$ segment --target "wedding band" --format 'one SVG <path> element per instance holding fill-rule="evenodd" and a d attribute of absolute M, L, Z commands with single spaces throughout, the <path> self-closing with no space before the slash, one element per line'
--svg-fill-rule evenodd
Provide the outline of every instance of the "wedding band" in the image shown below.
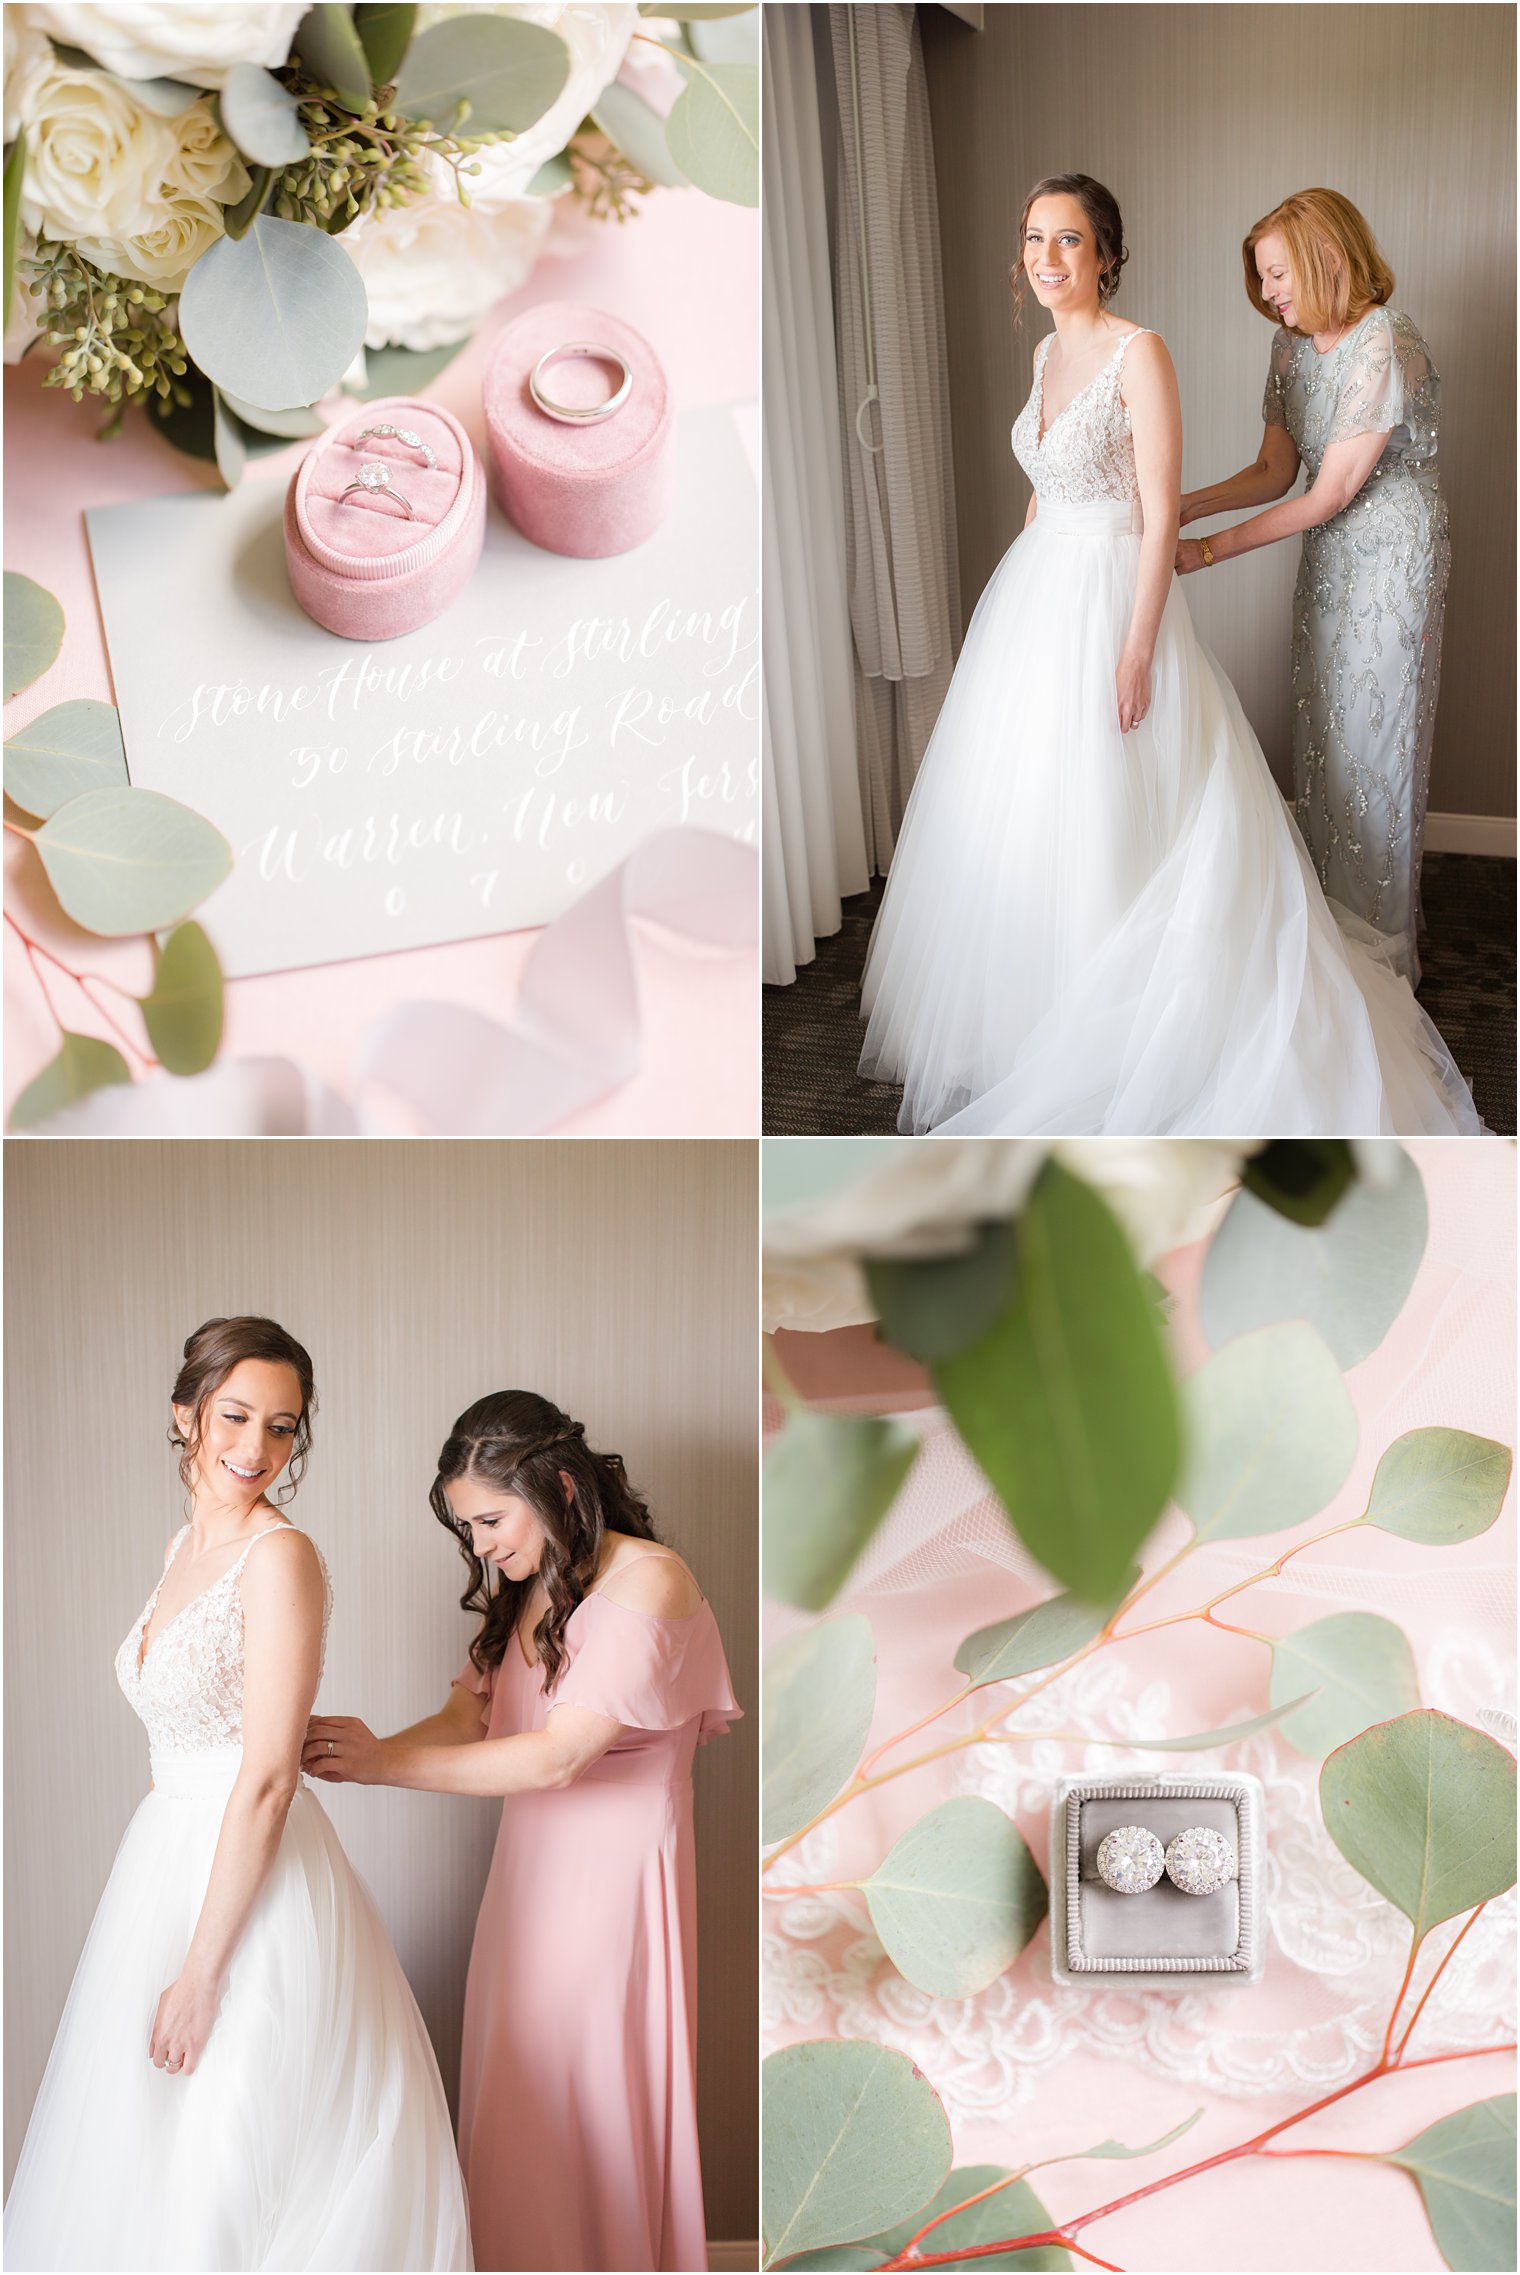
<path fill-rule="evenodd" d="M 327 1743 L 327 1756 L 332 1758 L 335 1754 L 335 1744 L 330 1739 Z"/>
<path fill-rule="evenodd" d="M 418 451 L 427 467 L 432 468 L 436 466 L 436 457 L 434 451 L 415 430 L 399 427 L 386 422 L 365 429 L 352 439 L 352 447 L 356 448 L 365 441 L 375 438 L 393 438 Z"/>
<path fill-rule="evenodd" d="M 631 367 L 618 351 L 594 342 L 565 343 L 546 352 L 534 366 L 529 379 L 530 394 L 535 404 L 545 415 L 565 423 L 594 423 L 614 415 L 630 397 L 632 383 Z M 574 406 L 556 402 L 541 385 L 542 375 L 558 361 L 579 357 L 601 360 L 616 365 L 622 373 L 621 382 L 616 391 L 603 403 L 591 406 Z"/>
<path fill-rule="evenodd" d="M 1159 1883 L 1166 1865 L 1166 1854 L 1159 1839 L 1147 1829 L 1135 1826 L 1122 1826 L 1109 1833 L 1099 1844 L 1096 1859 L 1097 1875 L 1108 1888 L 1122 1895 L 1144 1893 Z"/>
<path fill-rule="evenodd" d="M 1216 1893 L 1236 1877 L 1237 1861 L 1231 1846 L 1220 1833 L 1210 1827 L 1187 1828 L 1170 1842 L 1165 1852 L 1165 1871 L 1175 1886 L 1184 1894 L 1202 1896 Z"/>
<path fill-rule="evenodd" d="M 390 495 L 401 505 L 409 518 L 417 518 L 411 504 L 395 486 L 389 465 L 380 461 L 370 461 L 361 465 L 358 476 L 341 491 L 337 502 L 343 503 L 351 492 L 358 490 L 374 495 Z"/>

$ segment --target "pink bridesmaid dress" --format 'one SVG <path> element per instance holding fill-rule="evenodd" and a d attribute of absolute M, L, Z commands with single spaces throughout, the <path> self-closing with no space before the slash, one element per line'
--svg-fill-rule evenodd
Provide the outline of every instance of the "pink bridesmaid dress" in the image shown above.
<path fill-rule="evenodd" d="M 484 1679 L 469 1662 L 457 1681 L 480 1696 L 489 1738 L 541 1729 L 554 1704 L 574 1704 L 616 1719 L 623 1727 L 612 1748 L 569 1788 L 507 1797 L 474 1940 L 464 2008 L 459 2135 L 479 2270 L 705 2270 L 707 2263 L 695 2101 L 696 1899 L 691 1770 L 696 1745 L 738 1717 L 719 1631 L 708 1603 L 682 1618 L 656 1617 L 593 1591 L 570 1615 L 564 1634 L 569 1659 L 551 1696 L 514 1635 L 499 1668 Z"/>

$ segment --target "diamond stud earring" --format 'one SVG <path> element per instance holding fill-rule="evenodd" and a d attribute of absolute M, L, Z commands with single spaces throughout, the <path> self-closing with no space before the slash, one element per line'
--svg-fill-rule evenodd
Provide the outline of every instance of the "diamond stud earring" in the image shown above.
<path fill-rule="evenodd" d="M 1146 1892 L 1158 1883 L 1166 1866 L 1166 1854 L 1159 1839 L 1148 1830 L 1137 1826 L 1122 1826 L 1107 1834 L 1099 1845 L 1096 1858 L 1097 1872 L 1103 1883 L 1116 1893 L 1128 1895 Z"/>
<path fill-rule="evenodd" d="M 1233 1850 L 1221 1834 L 1210 1828 L 1187 1828 L 1170 1842 L 1165 1853 L 1165 1873 L 1180 1891 L 1189 1895 L 1209 1895 L 1217 1892 L 1235 1878 L 1237 1866 Z"/>

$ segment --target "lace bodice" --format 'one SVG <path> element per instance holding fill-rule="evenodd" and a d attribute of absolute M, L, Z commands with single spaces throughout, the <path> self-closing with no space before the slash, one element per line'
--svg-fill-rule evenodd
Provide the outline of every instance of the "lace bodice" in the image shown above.
<path fill-rule="evenodd" d="M 1012 448 L 1042 503 L 1081 504 L 1109 501 L 1133 504 L 1139 496 L 1129 411 L 1120 394 L 1120 378 L 1128 344 L 1140 333 L 1125 334 L 1107 363 L 1047 425 L 1043 441 L 1040 437 L 1045 367 L 1053 335 L 1047 335 L 1036 349 L 1032 392 L 1012 431 Z"/>
<path fill-rule="evenodd" d="M 270 1532 L 292 1528 L 276 1524 L 253 1536 L 228 1571 L 193 1598 L 157 1632 L 142 1659 L 142 1643 L 167 1575 L 189 1528 L 184 1526 L 171 1545 L 161 1577 L 116 1657 L 116 1674 L 127 1700 L 147 1728 L 151 1751 L 193 1752 L 240 1743 L 242 1730 L 243 1668 L 243 1621 L 239 1578 L 253 1546 Z M 324 1586 L 323 1641 L 324 1657 L 332 1588 L 325 1564 L 317 1550 Z"/>

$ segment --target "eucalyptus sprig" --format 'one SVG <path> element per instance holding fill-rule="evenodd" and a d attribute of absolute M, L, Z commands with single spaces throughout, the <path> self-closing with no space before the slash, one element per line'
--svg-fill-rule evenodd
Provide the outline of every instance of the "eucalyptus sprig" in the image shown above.
<path fill-rule="evenodd" d="M 127 404 L 151 401 L 188 407 L 192 397 L 183 383 L 189 363 L 169 299 L 151 287 L 95 269 L 71 245 L 43 239 L 20 267 L 24 288 L 42 304 L 41 318 L 46 338 L 61 351 L 42 383 L 67 390 L 77 403 L 90 393 L 119 408 L 103 433 L 115 432 Z"/>

